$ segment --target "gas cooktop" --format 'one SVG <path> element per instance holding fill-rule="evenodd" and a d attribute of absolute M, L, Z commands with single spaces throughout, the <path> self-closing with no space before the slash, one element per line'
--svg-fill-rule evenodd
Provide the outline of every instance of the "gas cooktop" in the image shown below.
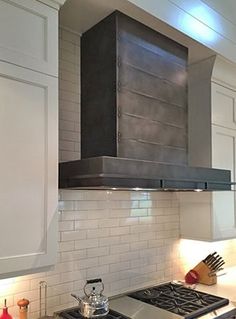
<path fill-rule="evenodd" d="M 176 314 L 188 319 L 196 318 L 204 314 L 228 304 L 230 300 L 205 293 L 184 287 L 184 286 L 172 283 L 168 283 L 151 288 L 137 291 L 128 295 L 129 296 L 154 306 L 158 307 Z"/>
<path fill-rule="evenodd" d="M 228 299 L 191 289 L 179 284 L 170 282 L 164 284 L 132 292 L 127 295 L 118 296 L 114 297 L 109 300 L 110 309 L 109 314 L 104 317 L 100 317 L 100 319 L 145 319 L 193 319 L 197 318 L 204 319 L 236 319 L 236 308 L 230 303 Z M 67 309 L 59 312 L 55 314 L 57 318 L 72 319 L 85 319 L 79 312 L 79 307 Z"/>
<path fill-rule="evenodd" d="M 132 319 L 141 319 L 145 318 L 152 319 L 192 319 L 196 318 L 207 319 L 214 319 L 218 318 L 225 319 L 236 319 L 236 308 L 230 303 L 228 299 L 195 290 L 176 283 L 170 282 L 149 288 L 136 291 L 128 294 L 128 295 L 115 298 L 110 301 L 110 308 L 119 312 Z"/>

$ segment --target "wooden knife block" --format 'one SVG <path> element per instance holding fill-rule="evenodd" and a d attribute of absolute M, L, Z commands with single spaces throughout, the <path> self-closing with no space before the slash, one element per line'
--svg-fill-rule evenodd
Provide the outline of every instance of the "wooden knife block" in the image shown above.
<path fill-rule="evenodd" d="M 217 278 L 215 273 L 212 274 L 210 269 L 205 263 L 201 261 L 200 263 L 196 265 L 193 269 L 199 274 L 199 278 L 198 282 L 202 284 L 209 285 L 213 285 L 217 283 Z"/>

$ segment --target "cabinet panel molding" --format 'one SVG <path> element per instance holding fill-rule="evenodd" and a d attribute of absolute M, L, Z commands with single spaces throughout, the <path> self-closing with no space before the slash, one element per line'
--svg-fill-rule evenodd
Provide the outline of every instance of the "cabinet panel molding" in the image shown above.
<path fill-rule="evenodd" d="M 58 41 L 58 33 L 57 10 L 51 8 L 37 1 L 21 0 L 20 2 L 15 0 L 0 0 L 0 60 L 21 66 L 47 74 L 58 76 L 58 55 L 57 51 Z"/>
<path fill-rule="evenodd" d="M 0 171 L 1 178 L 0 185 L 0 203 L 2 213 L 0 219 L 3 226 L 0 236 L 0 241 L 5 243 L 0 250 L 0 264 L 1 274 L 12 273 L 17 271 L 34 269 L 54 264 L 56 259 L 57 227 L 57 204 L 58 200 L 57 191 L 57 135 L 58 127 L 57 120 L 58 116 L 57 111 L 57 79 L 52 77 L 35 72 L 2 62 L 0 62 L 0 144 L 2 153 Z"/>
<path fill-rule="evenodd" d="M 236 129 L 236 92 L 233 90 L 224 87 L 214 83 L 212 85 L 212 122 L 213 124 L 222 126 L 228 128 Z"/>

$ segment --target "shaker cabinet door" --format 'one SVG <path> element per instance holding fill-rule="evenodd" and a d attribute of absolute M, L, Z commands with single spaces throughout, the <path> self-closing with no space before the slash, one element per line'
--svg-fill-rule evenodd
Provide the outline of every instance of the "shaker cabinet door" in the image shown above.
<path fill-rule="evenodd" d="M 236 201 L 235 192 L 229 191 L 224 192 L 213 192 L 212 197 L 213 221 L 213 228 L 216 239 L 235 238 L 236 236 Z M 235 182 L 236 170 L 236 130 L 224 128 L 219 126 L 213 125 L 212 128 L 212 167 L 216 168 L 225 169 L 231 170 L 231 178 L 232 182 Z"/>
<path fill-rule="evenodd" d="M 1 152 L 0 163 L 0 222 L 1 226 L 0 239 L 1 244 L 0 253 L 0 276 L 14 274 L 19 272 L 55 264 L 56 254 L 57 230 L 57 121 L 57 79 L 9 64 L 0 62 L 0 148 Z"/>
<path fill-rule="evenodd" d="M 58 11 L 38 1 L 26 0 L 0 0 L 0 61 L 5 61 L 10 63 L 55 76 L 57 76 L 58 72 Z"/>
<path fill-rule="evenodd" d="M 231 129 L 235 129 L 236 131 L 236 93 L 235 91 L 215 83 L 212 83 L 212 121 L 213 125 L 216 125 Z"/>

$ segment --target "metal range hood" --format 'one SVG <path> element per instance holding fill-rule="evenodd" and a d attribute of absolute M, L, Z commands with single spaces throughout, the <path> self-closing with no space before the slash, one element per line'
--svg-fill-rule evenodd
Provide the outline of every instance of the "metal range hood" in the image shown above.
<path fill-rule="evenodd" d="M 172 190 L 176 191 L 181 190 L 199 191 L 204 190 L 230 190 L 230 171 L 221 170 L 215 169 L 199 168 L 160 163 L 149 161 L 110 157 L 102 156 L 104 157 L 98 157 L 63 163 L 60 164 L 60 188 L 87 189 L 128 189 L 137 190 L 141 189 L 150 190 Z"/>
<path fill-rule="evenodd" d="M 81 160 L 60 163 L 59 176 L 59 188 L 88 189 L 111 189 L 182 190 L 231 190 L 230 171 L 210 168 L 188 167 L 187 79 L 187 49 L 181 45 L 117 11 L 116 11 L 83 34 L 81 40 Z"/>

